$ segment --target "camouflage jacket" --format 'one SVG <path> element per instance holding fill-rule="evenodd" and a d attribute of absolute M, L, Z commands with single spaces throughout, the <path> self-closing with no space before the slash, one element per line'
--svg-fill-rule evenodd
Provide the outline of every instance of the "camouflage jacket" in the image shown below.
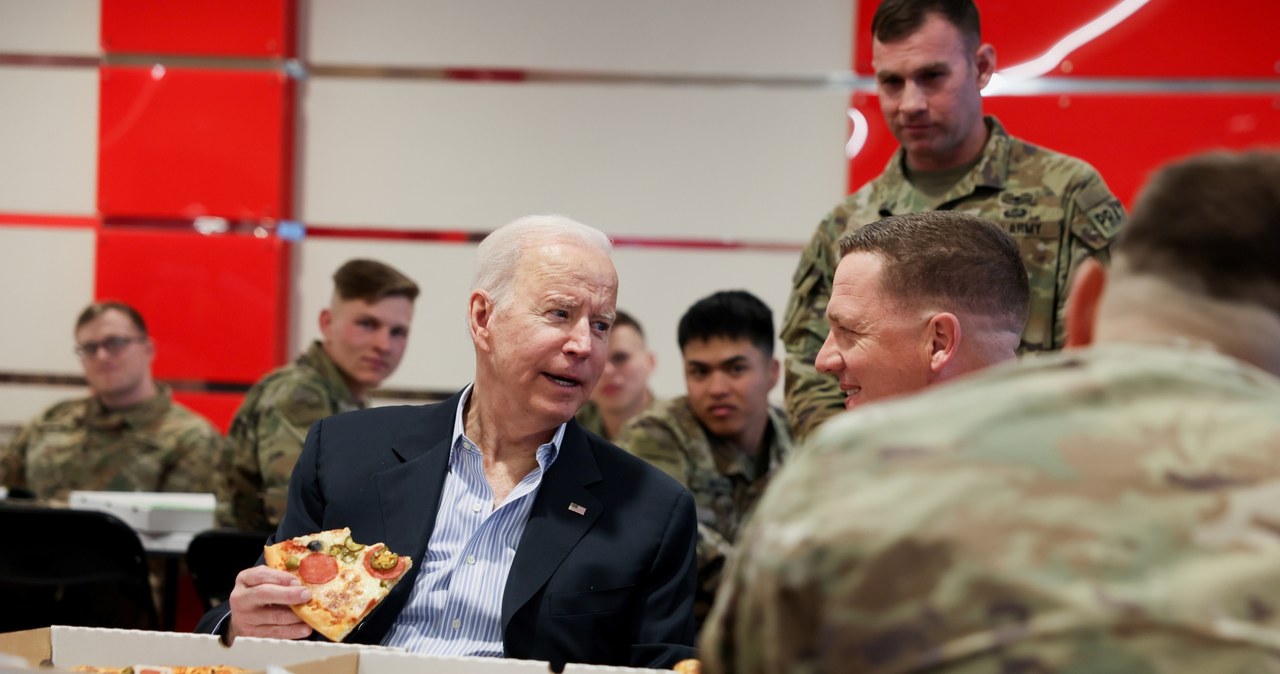
<path fill-rule="evenodd" d="M 738 562 L 729 569 L 701 642 L 707 672 L 1037 672 L 1215 673 L 1280 672 L 1280 379 L 1210 350 L 1135 344 L 1107 345 L 1001 366 L 905 399 L 872 405 L 831 420 L 776 478 L 739 542 Z"/>
<path fill-rule="evenodd" d="M 290 478 L 310 425 L 328 416 L 365 407 L 365 403 L 355 398 L 338 369 L 317 340 L 293 363 L 270 372 L 250 389 L 232 422 L 228 435 L 231 447 L 224 460 L 218 487 L 218 521 L 219 525 L 259 531 L 273 530 L 283 516 Z"/>
<path fill-rule="evenodd" d="M 748 457 L 727 447 L 708 434 L 688 405 L 687 397 L 683 396 L 655 404 L 625 425 L 619 434 L 618 445 L 659 468 L 689 489 L 695 500 L 698 522 L 697 558 L 699 579 L 695 603 L 695 614 L 700 623 L 709 610 L 726 560 L 732 554 L 739 532 L 774 473 L 790 452 L 791 442 L 784 413 L 779 409 L 770 407 L 764 447 L 757 457 Z"/>
<path fill-rule="evenodd" d="M 817 372 L 813 363 L 829 331 L 825 313 L 839 257 L 838 240 L 848 232 L 888 216 L 931 210 L 955 210 L 982 217 L 1003 226 L 1018 242 L 1030 277 L 1031 303 L 1020 352 L 1057 350 L 1062 346 L 1064 325 L 1060 318 L 1069 285 L 1068 274 L 1080 260 L 1093 255 L 1106 259 L 1112 242 L 1126 218 L 1123 208 L 1091 166 L 1077 159 L 1029 144 L 1008 134 L 994 117 L 987 118 L 991 133 L 978 164 L 939 200 L 933 201 L 912 187 L 902 170 L 904 151 L 898 150 L 881 175 L 851 195 L 822 221 L 797 266 L 780 336 L 787 350 L 785 381 L 786 407 L 793 432 L 800 441 L 830 416 L 842 410 L 844 398 L 834 377 Z"/>
<path fill-rule="evenodd" d="M 224 445 L 220 434 L 207 420 L 173 400 L 170 387 L 158 383 L 156 396 L 142 403 L 122 410 L 108 410 L 94 397 L 57 403 L 28 424 L 0 455 L 0 484 L 29 488 L 41 499 L 65 499 L 72 490 L 212 492 L 217 459 Z"/>
<path fill-rule="evenodd" d="M 615 438 L 610 437 L 606 432 L 603 416 L 597 404 L 593 401 L 589 401 L 575 414 L 575 419 L 581 427 L 592 432 L 613 443 Z M 661 402 L 649 392 L 649 399 L 653 402 L 644 409 L 649 409 Z"/>

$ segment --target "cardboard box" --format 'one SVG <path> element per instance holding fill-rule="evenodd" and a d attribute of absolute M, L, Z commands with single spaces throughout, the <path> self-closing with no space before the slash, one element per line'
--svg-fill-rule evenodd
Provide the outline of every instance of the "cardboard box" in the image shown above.
<path fill-rule="evenodd" d="M 19 656 L 35 667 L 46 663 L 63 670 L 79 665 L 118 667 L 142 664 L 165 666 L 194 665 L 230 665 L 257 670 L 321 660 L 340 654 L 354 654 L 367 647 L 323 642 L 244 638 L 236 639 L 232 647 L 227 647 L 214 635 L 59 626 L 0 634 L 0 653 Z"/>
<path fill-rule="evenodd" d="M 72 491 L 69 496 L 69 507 L 104 511 L 115 515 L 141 534 L 160 535 L 178 533 L 194 534 L 214 527 L 215 496 L 211 494 L 144 492 Z"/>
<path fill-rule="evenodd" d="M 551 674 L 550 664 L 544 661 L 467 657 L 443 657 L 411 654 L 386 647 L 240 637 L 228 648 L 214 635 L 80 627 L 55 626 L 0 635 L 0 653 L 21 657 L 33 667 L 48 663 L 61 670 L 78 665 L 116 666 L 148 665 L 167 666 L 192 665 L 231 665 L 275 674 L 281 667 L 294 674 Z M 671 671 L 571 664 L 564 669 L 564 674 L 638 674 Z M 16 669 L 0 661 L 0 674 L 30 674 L 29 670 Z"/>

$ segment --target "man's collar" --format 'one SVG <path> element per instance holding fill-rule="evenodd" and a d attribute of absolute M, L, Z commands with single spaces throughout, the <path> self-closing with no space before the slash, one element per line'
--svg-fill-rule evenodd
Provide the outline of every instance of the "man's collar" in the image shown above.
<path fill-rule="evenodd" d="M 121 409 L 107 409 L 96 396 L 91 397 L 87 405 L 86 423 L 91 427 L 104 429 L 121 427 L 142 428 L 152 424 L 165 414 L 171 404 L 172 390 L 167 384 L 156 383 L 156 395 L 137 404 Z"/>

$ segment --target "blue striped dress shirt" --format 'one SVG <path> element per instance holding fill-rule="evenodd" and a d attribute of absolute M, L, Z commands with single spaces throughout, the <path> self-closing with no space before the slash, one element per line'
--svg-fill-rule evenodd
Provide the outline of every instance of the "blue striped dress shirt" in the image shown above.
<path fill-rule="evenodd" d="M 470 385 L 461 395 L 455 418 L 448 469 L 432 535 L 410 597 L 382 644 L 431 655 L 504 656 L 501 609 L 506 580 L 543 475 L 558 456 L 566 425 L 561 424 L 550 442 L 539 447 L 536 453 L 537 467 L 524 477 L 499 507 L 493 507 L 494 496 L 485 478 L 481 450 L 464 434 L 463 411 L 471 392 Z"/>

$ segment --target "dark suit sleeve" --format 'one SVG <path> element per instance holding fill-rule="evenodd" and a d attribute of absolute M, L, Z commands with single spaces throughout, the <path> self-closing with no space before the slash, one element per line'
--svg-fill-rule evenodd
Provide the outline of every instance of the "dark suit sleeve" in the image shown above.
<path fill-rule="evenodd" d="M 264 544 L 269 545 L 281 540 L 322 530 L 319 524 L 323 517 L 323 501 L 320 494 L 317 476 L 318 453 L 322 422 L 317 422 L 310 428 L 290 482 L 287 512 L 276 532 Z M 196 633 L 225 634 L 230 621 L 224 619 L 230 612 L 229 602 L 213 608 L 202 617 L 195 629 Z M 264 564 L 263 558 L 259 557 L 257 565 Z"/>
<path fill-rule="evenodd" d="M 693 617 L 693 606 L 696 583 L 696 515 L 693 499 L 687 491 L 680 489 L 670 512 L 662 542 L 646 580 L 647 586 L 631 651 L 631 666 L 668 668 L 683 659 L 694 657 L 695 624 Z"/>

